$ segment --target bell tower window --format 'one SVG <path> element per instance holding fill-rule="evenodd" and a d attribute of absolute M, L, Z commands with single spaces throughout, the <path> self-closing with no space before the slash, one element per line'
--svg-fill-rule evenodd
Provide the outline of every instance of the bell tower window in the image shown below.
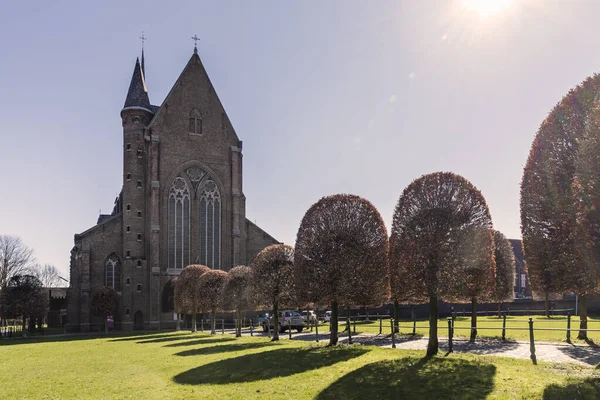
<path fill-rule="evenodd" d="M 200 112 L 196 109 L 195 109 L 191 111 L 189 121 L 189 128 L 188 130 L 190 134 L 199 135 L 203 134 L 202 129 L 202 117 Z"/>

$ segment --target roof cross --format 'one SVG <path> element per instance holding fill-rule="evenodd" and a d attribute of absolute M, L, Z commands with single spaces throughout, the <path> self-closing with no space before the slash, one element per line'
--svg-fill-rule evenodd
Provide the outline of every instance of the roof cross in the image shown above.
<path fill-rule="evenodd" d="M 141 39 L 142 43 L 142 51 L 144 47 L 144 43 L 147 39 L 144 34 L 144 32 L 142 32 L 142 35 L 138 38 Z"/>
<path fill-rule="evenodd" d="M 198 38 L 196 34 L 190 39 L 194 40 L 195 43 L 194 48 L 194 52 L 197 53 L 197 41 L 201 40 L 199 39 L 201 38 Z"/>

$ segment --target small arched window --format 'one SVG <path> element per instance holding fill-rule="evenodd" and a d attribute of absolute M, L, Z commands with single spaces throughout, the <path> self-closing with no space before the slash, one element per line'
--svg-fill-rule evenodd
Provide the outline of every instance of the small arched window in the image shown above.
<path fill-rule="evenodd" d="M 118 257 L 114 254 L 107 259 L 105 266 L 105 286 L 113 288 L 117 291 L 121 291 L 120 284 L 120 263 Z"/>
<path fill-rule="evenodd" d="M 202 134 L 202 119 L 200 111 L 196 109 L 195 109 L 190 112 L 189 125 L 189 133 L 198 135 Z"/>
<path fill-rule="evenodd" d="M 137 291 L 140 292 L 141 292 L 142 288 L 141 284 L 138 284 L 137 287 Z"/>

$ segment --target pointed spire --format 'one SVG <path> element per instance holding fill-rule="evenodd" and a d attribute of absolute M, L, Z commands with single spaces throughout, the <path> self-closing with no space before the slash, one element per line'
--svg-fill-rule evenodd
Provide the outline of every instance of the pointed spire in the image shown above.
<path fill-rule="evenodd" d="M 142 45 L 141 63 L 141 68 L 145 79 L 145 64 L 144 53 L 144 49 Z"/>
<path fill-rule="evenodd" d="M 147 39 L 144 34 L 144 32 L 142 32 L 140 39 L 142 43 L 142 47 L 141 62 L 141 68 L 144 75 L 145 78 L 145 69 L 144 50 L 144 44 Z"/>
<path fill-rule="evenodd" d="M 140 61 L 138 57 L 134 70 L 127 95 L 124 106 L 124 108 L 131 107 L 142 107 L 150 109 L 150 103 L 145 82 L 144 75 Z"/>

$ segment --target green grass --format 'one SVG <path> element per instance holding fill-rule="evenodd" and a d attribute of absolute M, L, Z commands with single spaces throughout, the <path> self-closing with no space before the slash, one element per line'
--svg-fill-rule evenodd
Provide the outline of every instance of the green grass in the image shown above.
<path fill-rule="evenodd" d="M 567 317 L 558 316 L 550 318 L 543 316 L 534 316 L 534 336 L 536 341 L 543 341 L 566 342 Z M 510 340 L 529 340 L 528 317 L 522 316 L 508 316 L 506 322 L 506 338 Z M 478 316 L 477 328 L 494 328 L 492 329 L 478 329 L 478 337 L 485 337 L 500 338 L 502 333 L 502 319 L 495 317 Z M 470 327 L 470 317 L 457 317 L 455 321 L 455 337 L 469 337 L 470 329 L 462 329 Z M 379 334 L 379 320 L 372 320 L 368 322 L 356 322 L 356 332 Z M 429 321 L 421 318 L 417 323 L 416 335 L 428 336 Z M 413 321 L 400 321 L 400 334 L 413 334 Z M 448 329 L 447 318 L 438 319 L 439 336 L 448 336 Z M 598 317 L 588 318 L 588 329 L 600 329 L 600 321 Z M 588 332 L 588 338 L 600 345 L 600 332 Z M 384 334 L 391 334 L 390 320 L 386 319 L 382 325 Z M 571 329 L 579 328 L 579 317 L 572 317 Z M 571 331 L 572 342 L 584 342 L 577 340 L 578 331 Z M 539 328 L 560 328 L 560 331 L 536 330 Z M 522 330 L 513 330 L 509 328 L 519 328 Z M 324 326 L 328 331 L 328 324 Z"/>
<path fill-rule="evenodd" d="M 235 338 L 230 335 L 191 334 L 187 332 L 131 336 L 37 338 L 26 340 L 0 340 L 0 385 L 4 398 L 28 399 L 105 398 L 115 399 L 126 398 L 163 399 L 167 398 L 250 399 L 254 398 L 337 399 L 451 398 L 456 399 L 529 399 L 596 398 L 600 384 L 600 371 L 571 364 L 540 363 L 536 367 L 526 360 L 459 354 L 423 359 L 424 352 L 395 350 L 356 345 L 331 348 L 302 341 L 285 341 L 273 343 L 264 338 L 253 337 Z"/>

